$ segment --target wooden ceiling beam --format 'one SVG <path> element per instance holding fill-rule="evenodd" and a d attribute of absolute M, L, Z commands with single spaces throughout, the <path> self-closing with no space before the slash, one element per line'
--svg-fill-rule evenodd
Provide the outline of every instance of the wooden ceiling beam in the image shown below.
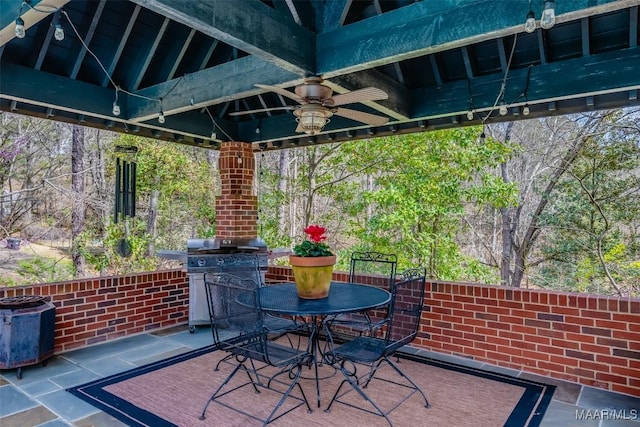
<path fill-rule="evenodd" d="M 194 0 L 186 1 L 164 0 L 132 0 L 133 2 L 239 49 L 273 63 L 285 70 L 303 76 L 315 73 L 315 37 L 313 33 L 298 25 L 292 20 L 258 0 L 235 0 L 232 5 L 226 1 L 216 1 Z"/>
<path fill-rule="evenodd" d="M 317 34 L 317 72 L 327 78 L 414 58 L 436 52 L 515 34 L 522 31 L 524 18 L 529 8 L 528 0 L 513 0 L 497 14 L 495 0 L 479 0 L 462 3 L 456 0 L 440 0 L 436 2 L 419 2 L 353 23 L 329 32 Z M 595 13 L 601 13 L 629 7 L 631 0 L 573 0 L 556 3 L 557 22 L 561 22 Z"/>
<path fill-rule="evenodd" d="M 302 78 L 271 63 L 249 55 L 235 60 L 143 89 L 135 93 L 141 97 L 132 97 L 129 104 L 128 115 L 130 120 L 138 122 L 157 117 L 159 112 L 159 103 L 156 99 L 163 98 L 162 105 L 165 116 L 245 97 L 266 92 L 254 86 L 254 82 L 260 82 L 266 84 L 280 84 L 285 81 L 290 86 L 301 83 Z"/>

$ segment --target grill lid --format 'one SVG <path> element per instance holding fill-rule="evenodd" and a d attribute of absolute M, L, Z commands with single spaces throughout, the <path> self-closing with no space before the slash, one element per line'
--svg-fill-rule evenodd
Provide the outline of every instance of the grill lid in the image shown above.
<path fill-rule="evenodd" d="M 266 251 L 266 244 L 261 238 L 215 238 L 211 239 L 188 239 L 187 244 L 187 252 L 189 255 L 196 254 L 214 254 L 221 253 L 244 252 Z"/>

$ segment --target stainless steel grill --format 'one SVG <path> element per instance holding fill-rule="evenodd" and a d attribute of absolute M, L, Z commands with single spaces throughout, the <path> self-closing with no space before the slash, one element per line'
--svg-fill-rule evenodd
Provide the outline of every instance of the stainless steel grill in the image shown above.
<path fill-rule="evenodd" d="M 209 316 L 204 281 L 204 275 L 208 272 L 228 272 L 240 277 L 254 277 L 248 274 L 254 274 L 239 257 L 233 255 L 240 253 L 257 253 L 263 282 L 268 266 L 268 253 L 266 245 L 260 238 L 249 239 L 245 238 L 215 238 L 213 239 L 188 239 L 186 261 L 189 280 L 189 330 L 193 333 L 197 325 L 209 325 Z"/>

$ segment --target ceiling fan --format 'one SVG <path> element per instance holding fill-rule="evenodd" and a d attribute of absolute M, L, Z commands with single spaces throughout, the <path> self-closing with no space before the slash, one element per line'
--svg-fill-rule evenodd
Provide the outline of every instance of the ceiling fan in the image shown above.
<path fill-rule="evenodd" d="M 298 102 L 300 106 L 288 106 L 260 109 L 230 113 L 229 116 L 236 116 L 276 110 L 291 110 L 296 117 L 298 124 L 295 132 L 306 133 L 311 135 L 318 134 L 333 115 L 340 116 L 374 126 L 382 125 L 388 122 L 389 118 L 351 109 L 343 108 L 339 106 L 358 102 L 383 100 L 388 98 L 387 93 L 380 89 L 372 87 L 363 88 L 342 94 L 333 95 L 333 90 L 329 87 L 322 84 L 323 79 L 319 77 L 308 77 L 303 84 L 296 86 L 293 92 L 275 86 L 256 84 L 257 87 L 277 93 Z"/>

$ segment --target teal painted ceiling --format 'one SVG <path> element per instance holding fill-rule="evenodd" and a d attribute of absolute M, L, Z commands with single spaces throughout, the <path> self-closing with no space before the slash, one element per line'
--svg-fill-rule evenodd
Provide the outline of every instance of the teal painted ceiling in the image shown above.
<path fill-rule="evenodd" d="M 592 110 L 639 105 L 640 69 L 639 0 L 556 0 L 556 24 L 551 28 L 524 32 L 524 21 L 530 8 L 539 20 L 544 0 L 189 0 L 0 0 L 0 110 L 217 149 L 221 140 L 237 140 L 255 143 L 256 149 L 270 149 L 424 131 Z M 335 95 L 368 87 L 380 88 L 389 98 L 347 104 L 353 118 L 368 113 L 388 119 L 387 123 L 370 125 L 335 114 L 318 135 L 296 132 L 296 97 L 255 85 L 272 85 L 291 92 L 310 76 L 320 76 Z M 14 37 L 15 22 L 19 16 L 25 23 L 25 38 Z M 66 32 L 63 41 L 55 38 L 56 23 Z M 120 115 L 112 113 L 116 96 Z M 234 113 L 258 110 L 241 116 Z M 507 113 L 499 114 L 503 102 Z"/>

